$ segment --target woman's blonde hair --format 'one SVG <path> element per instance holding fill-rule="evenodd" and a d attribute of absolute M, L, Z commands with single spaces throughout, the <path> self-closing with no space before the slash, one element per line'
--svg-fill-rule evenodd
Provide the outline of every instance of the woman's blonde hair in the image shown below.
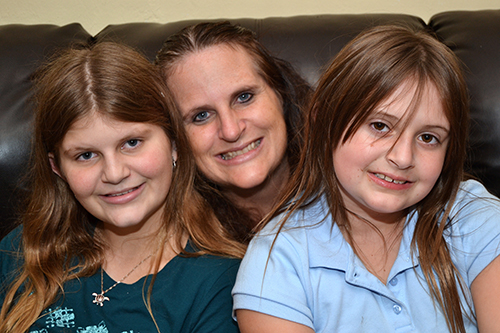
<path fill-rule="evenodd" d="M 57 165 L 59 159 L 58 148 L 71 124 L 93 112 L 123 122 L 143 122 L 160 126 L 175 145 L 178 157 L 170 189 L 165 202 L 164 224 L 157 236 L 159 247 L 155 268 L 157 272 L 169 233 L 175 233 L 178 248 L 182 248 L 181 241 L 182 233 L 187 234 L 198 252 L 183 255 L 213 254 L 241 258 L 244 253 L 244 247 L 231 239 L 206 202 L 194 189 L 195 165 L 183 127 L 182 122 L 158 69 L 137 52 L 123 45 L 108 42 L 91 45 L 78 45 L 57 54 L 47 65 L 40 69 L 35 78 L 36 90 L 36 109 L 31 167 L 28 174 L 31 190 L 21 222 L 22 226 L 21 254 L 23 262 L 18 278 L 13 282 L 8 291 L 0 314 L 0 332 L 25 332 L 38 319 L 42 311 L 64 293 L 63 286 L 68 280 L 94 275 L 103 262 L 104 243 L 101 237 L 102 222 L 98 221 L 79 204 L 66 182 L 52 172 L 48 158 L 49 153 L 53 154 Z M 153 281 L 149 286 L 148 301 L 153 285 Z"/>

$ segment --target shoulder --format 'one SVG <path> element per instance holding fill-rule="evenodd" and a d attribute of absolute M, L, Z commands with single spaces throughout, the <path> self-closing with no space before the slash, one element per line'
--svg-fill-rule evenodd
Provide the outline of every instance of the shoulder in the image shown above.
<path fill-rule="evenodd" d="M 20 268 L 22 265 L 21 240 L 22 232 L 22 227 L 18 227 L 1 240 L 0 245 L 0 307 L 3 302 L 4 294 L 8 286 L 15 280 Z"/>
<path fill-rule="evenodd" d="M 475 210 L 476 209 L 481 207 L 485 207 L 487 209 L 496 210 L 500 210 L 500 200 L 496 197 L 487 191 L 483 184 L 477 181 L 473 180 L 468 180 L 461 183 L 457 196 L 454 202 L 452 211 L 457 212 L 463 209 L 468 209 L 469 206 L 473 206 Z"/>
<path fill-rule="evenodd" d="M 482 184 L 473 180 L 469 180 L 462 183 L 452 207 L 449 218 L 452 226 L 461 230 L 461 233 L 468 233 L 474 230 L 480 230 L 485 228 L 500 231 L 500 200 L 496 197 L 488 192 Z"/>
<path fill-rule="evenodd" d="M 207 285 L 211 283 L 220 283 L 225 284 L 234 282 L 241 260 L 232 258 L 212 255 L 189 256 L 180 254 L 176 259 L 176 264 L 174 269 L 190 280 L 190 283 L 197 283 L 196 281 L 204 285 Z M 196 251 L 189 241 L 186 250 L 188 253 Z"/>
<path fill-rule="evenodd" d="M 2 270 L 2 273 L 9 271 L 14 268 L 21 264 L 17 261 L 22 258 L 21 245 L 22 232 L 22 228 L 23 227 L 19 226 L 2 239 L 0 243 L 0 266 Z"/>
<path fill-rule="evenodd" d="M 276 217 L 252 239 L 243 260 L 238 274 L 237 283 L 233 292 L 237 292 L 247 287 L 254 288 L 257 295 L 261 292 L 261 283 L 265 277 L 270 290 L 280 285 L 281 281 L 290 279 L 293 275 L 299 278 L 308 271 L 313 257 L 321 256 L 321 252 L 330 247 L 332 237 L 336 239 L 337 229 L 335 229 L 325 202 L 321 199 L 304 208 L 294 211 L 289 217 L 285 213 Z M 272 279 L 267 279 L 272 276 Z"/>
<path fill-rule="evenodd" d="M 325 198 L 322 196 L 304 207 L 291 211 L 286 211 L 276 216 L 256 235 L 262 237 L 279 234 L 293 234 L 298 229 L 304 229 L 309 230 L 314 229 L 328 218 L 330 214 L 329 208 Z"/>
<path fill-rule="evenodd" d="M 470 180 L 462 183 L 451 210 L 444 236 L 449 244 L 453 259 L 460 270 L 463 270 L 462 275 L 467 277 L 469 285 L 478 274 L 492 261 L 500 254 L 500 200 L 488 192 L 482 184 L 474 180 Z"/>
<path fill-rule="evenodd" d="M 208 275 L 213 275 L 213 273 L 218 272 L 222 274 L 229 272 L 237 271 L 239 267 L 241 260 L 232 258 L 210 255 L 203 255 L 198 257 L 188 258 L 183 258 L 190 262 L 190 265 L 195 269 L 200 271 L 200 273 Z"/>
<path fill-rule="evenodd" d="M 232 302 L 231 291 L 234 285 L 240 263 L 240 259 L 235 259 L 210 255 L 193 256 L 179 255 L 171 262 L 175 265 L 166 265 L 167 270 L 161 281 L 162 292 L 168 291 L 169 295 L 176 295 L 176 311 L 183 314 L 184 327 L 188 327 L 188 332 L 237 332 L 237 327 L 231 317 Z M 185 251 L 192 252 L 193 248 L 188 246 Z M 155 284 L 161 283 L 159 279 Z"/>
<path fill-rule="evenodd" d="M 0 249 L 1 251 L 10 250 L 19 250 L 21 242 L 22 230 L 23 230 L 22 226 L 18 226 L 0 241 Z"/>
<path fill-rule="evenodd" d="M 330 241 L 334 227 L 329 209 L 325 199 L 322 197 L 305 207 L 296 210 L 292 212 L 285 212 L 277 216 L 268 223 L 252 240 L 243 260 L 242 266 L 246 265 L 251 261 L 260 263 L 267 262 L 267 258 L 271 256 L 274 259 L 279 257 L 283 260 L 291 262 L 299 260 L 300 261 L 306 260 L 310 251 L 320 245 Z"/>
<path fill-rule="evenodd" d="M 312 327 L 312 314 L 308 304 L 313 294 L 313 288 L 309 276 L 310 268 L 319 257 L 328 250 L 331 239 L 335 237 L 337 231 L 331 223 L 331 216 L 323 198 L 305 207 L 295 211 L 289 217 L 285 213 L 275 218 L 257 235 L 252 240 L 242 262 L 235 285 L 233 289 L 234 310 L 252 310 Z"/>

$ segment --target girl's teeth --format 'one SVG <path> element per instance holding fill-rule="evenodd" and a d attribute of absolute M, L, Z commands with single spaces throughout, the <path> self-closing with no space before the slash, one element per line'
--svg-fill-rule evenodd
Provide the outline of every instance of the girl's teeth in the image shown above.
<path fill-rule="evenodd" d="M 136 188 L 132 189 L 131 189 L 127 191 L 120 193 L 108 195 L 110 197 L 114 197 L 124 195 L 133 191 Z"/>
<path fill-rule="evenodd" d="M 244 149 L 232 152 L 224 153 L 226 154 L 221 154 L 222 159 L 225 160 L 230 160 L 238 156 L 246 153 L 260 146 L 261 140 L 257 140 L 257 141 L 251 143 L 246 147 Z"/>
<path fill-rule="evenodd" d="M 407 182 L 405 181 L 403 181 L 395 180 L 387 176 L 382 174 L 376 173 L 375 176 L 386 181 L 395 183 L 396 184 L 403 184 Z"/>

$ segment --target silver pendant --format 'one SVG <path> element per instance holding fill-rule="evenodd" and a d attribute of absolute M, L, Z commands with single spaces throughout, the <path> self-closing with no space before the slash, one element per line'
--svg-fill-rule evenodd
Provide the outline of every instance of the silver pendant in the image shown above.
<path fill-rule="evenodd" d="M 94 303 L 101 306 L 102 308 L 104 301 L 109 301 L 109 298 L 103 295 L 103 293 L 97 294 L 98 293 L 94 293 L 91 295 L 95 297 L 94 301 L 93 299 L 93 303 Z"/>

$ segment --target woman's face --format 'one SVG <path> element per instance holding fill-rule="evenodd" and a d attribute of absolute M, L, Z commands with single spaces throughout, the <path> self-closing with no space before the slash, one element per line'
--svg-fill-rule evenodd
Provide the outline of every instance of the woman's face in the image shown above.
<path fill-rule="evenodd" d="M 198 167 L 205 176 L 223 188 L 244 189 L 252 189 L 257 187 L 270 177 L 283 177 L 282 173 L 288 172 L 285 155 L 287 144 L 286 127 L 280 98 L 258 73 L 251 57 L 243 48 L 224 45 L 217 45 L 186 55 L 173 69 L 168 79 L 168 85 L 181 112 Z"/>
<path fill-rule="evenodd" d="M 58 166 L 51 154 L 50 161 L 54 172 L 67 182 L 75 197 L 88 212 L 103 222 L 106 229 L 117 230 L 136 229 L 148 224 L 153 230 L 160 225 L 166 197 L 169 191 L 172 178 L 172 159 L 177 157 L 169 139 L 161 127 L 151 124 L 119 121 L 93 113 L 74 123 L 64 137 L 58 151 L 60 158 Z"/>

